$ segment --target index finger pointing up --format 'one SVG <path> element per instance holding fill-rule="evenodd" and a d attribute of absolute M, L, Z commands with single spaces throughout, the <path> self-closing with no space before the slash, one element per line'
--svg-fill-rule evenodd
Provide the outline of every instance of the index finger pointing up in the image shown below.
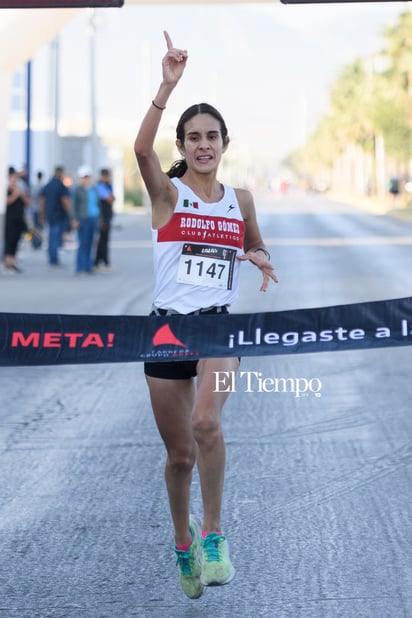
<path fill-rule="evenodd" d="M 172 49 L 173 48 L 173 44 L 171 39 L 167 31 L 164 31 L 164 35 L 166 40 L 168 50 Z"/>

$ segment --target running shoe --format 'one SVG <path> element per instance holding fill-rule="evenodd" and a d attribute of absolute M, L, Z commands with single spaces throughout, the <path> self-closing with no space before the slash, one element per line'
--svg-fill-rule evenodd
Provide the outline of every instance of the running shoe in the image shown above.
<path fill-rule="evenodd" d="M 181 586 L 184 592 L 189 598 L 194 599 L 199 598 L 202 594 L 204 590 L 204 586 L 200 580 L 201 573 L 200 550 L 201 537 L 200 532 L 200 523 L 195 517 L 191 516 L 189 527 L 192 537 L 192 542 L 187 551 L 178 550 L 175 546 L 175 552 L 177 556 L 176 563 L 178 567 Z"/>
<path fill-rule="evenodd" d="M 223 585 L 228 583 L 235 577 L 235 570 L 230 560 L 229 554 L 228 543 L 225 536 L 220 534 L 211 533 L 201 540 L 202 558 L 202 569 L 201 582 L 207 586 Z"/>

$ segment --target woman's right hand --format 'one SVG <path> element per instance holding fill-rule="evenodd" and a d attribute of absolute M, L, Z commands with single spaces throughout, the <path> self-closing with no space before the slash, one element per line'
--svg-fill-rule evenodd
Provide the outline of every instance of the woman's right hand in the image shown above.
<path fill-rule="evenodd" d="M 168 33 L 164 30 L 164 34 L 167 45 L 167 52 L 162 61 L 163 77 L 164 82 L 170 85 L 176 85 L 182 76 L 188 59 L 188 51 L 175 48 Z"/>

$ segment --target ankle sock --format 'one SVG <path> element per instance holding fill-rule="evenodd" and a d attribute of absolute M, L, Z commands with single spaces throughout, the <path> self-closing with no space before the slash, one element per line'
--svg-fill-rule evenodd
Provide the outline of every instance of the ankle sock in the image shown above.
<path fill-rule="evenodd" d="M 215 534 L 220 535 L 222 534 L 220 530 L 218 531 L 202 531 L 202 538 L 206 538 L 209 534 Z"/>
<path fill-rule="evenodd" d="M 176 544 L 175 546 L 177 550 L 182 551 L 187 551 L 191 545 L 193 539 L 190 539 L 192 540 L 188 543 L 183 545 L 180 545 Z"/>

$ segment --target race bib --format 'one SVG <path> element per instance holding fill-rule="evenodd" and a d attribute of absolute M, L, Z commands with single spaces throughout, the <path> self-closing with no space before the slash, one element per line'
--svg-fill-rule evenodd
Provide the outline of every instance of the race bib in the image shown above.
<path fill-rule="evenodd" d="M 183 247 L 179 262 L 177 278 L 177 282 L 182 283 L 200 286 L 232 290 L 234 265 L 237 251 L 233 249 L 208 245 L 185 243 Z"/>

